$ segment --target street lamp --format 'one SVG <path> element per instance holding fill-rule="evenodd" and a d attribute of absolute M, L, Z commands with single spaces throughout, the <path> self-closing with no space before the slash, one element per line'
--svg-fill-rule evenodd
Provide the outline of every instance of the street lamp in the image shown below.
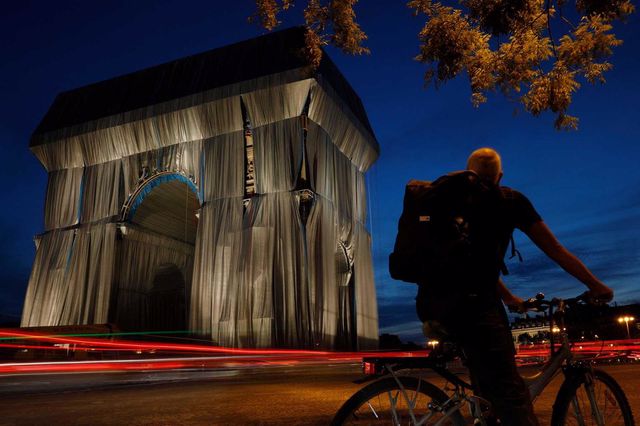
<path fill-rule="evenodd" d="M 632 316 L 628 316 L 626 315 L 618 318 L 618 321 L 620 324 L 625 323 L 627 332 L 627 338 L 630 339 L 630 335 L 629 322 L 631 322 L 635 320 L 636 319 Z"/>

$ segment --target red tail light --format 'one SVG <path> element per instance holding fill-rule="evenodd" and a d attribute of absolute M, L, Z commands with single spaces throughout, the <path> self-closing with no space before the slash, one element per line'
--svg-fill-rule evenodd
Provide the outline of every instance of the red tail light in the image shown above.
<path fill-rule="evenodd" d="M 367 362 L 363 362 L 363 373 L 366 375 L 373 375 L 377 374 L 376 368 L 376 364 L 375 363 Z"/>

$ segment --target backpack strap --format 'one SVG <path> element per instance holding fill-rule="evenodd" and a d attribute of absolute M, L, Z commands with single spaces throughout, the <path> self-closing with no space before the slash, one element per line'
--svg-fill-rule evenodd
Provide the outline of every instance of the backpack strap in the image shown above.
<path fill-rule="evenodd" d="M 520 262 L 523 262 L 523 259 L 521 253 L 516 249 L 515 244 L 514 238 L 512 233 L 510 237 L 511 251 L 511 256 L 508 258 L 511 259 L 517 256 Z M 509 275 L 509 272 L 507 267 L 503 259 L 501 259 L 500 262 L 500 269 L 503 275 Z"/>
<path fill-rule="evenodd" d="M 519 262 L 524 262 L 521 253 L 517 249 L 515 243 L 514 237 L 512 232 L 510 236 L 511 252 L 509 259 L 511 259 L 517 256 Z M 502 197 L 506 200 L 510 200 L 514 198 L 513 191 L 511 188 L 505 187 L 500 187 Z M 503 259 L 500 259 L 500 268 L 503 275 L 508 275 L 509 272 Z"/>
<path fill-rule="evenodd" d="M 516 249 L 514 238 L 512 233 L 510 238 L 511 246 L 511 254 L 510 259 L 514 258 L 516 255 L 521 263 L 523 260 L 521 253 Z"/>
<path fill-rule="evenodd" d="M 509 271 L 503 259 L 502 261 L 501 259 L 500 264 L 500 270 L 503 276 L 504 275 L 509 275 Z"/>

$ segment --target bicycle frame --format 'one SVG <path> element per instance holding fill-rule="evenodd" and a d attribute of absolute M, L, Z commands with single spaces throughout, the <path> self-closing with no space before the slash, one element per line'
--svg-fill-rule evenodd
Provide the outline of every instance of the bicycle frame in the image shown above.
<path fill-rule="evenodd" d="M 396 371 L 406 369 L 430 369 L 436 373 L 454 386 L 453 392 L 448 400 L 439 405 L 430 405 L 431 411 L 443 414 L 443 418 L 433 426 L 437 426 L 446 421 L 451 414 L 461 409 L 466 403 L 470 408 L 471 414 L 481 426 L 486 424 L 482 408 L 483 404 L 491 406 L 487 401 L 477 396 L 468 394 L 467 390 L 472 390 L 472 386 L 454 374 L 445 367 L 447 359 L 429 358 L 407 358 L 400 360 L 393 358 L 367 358 L 363 360 L 370 370 L 373 363 L 373 373 L 379 375 L 388 372 L 395 380 L 402 396 L 410 407 L 410 416 L 413 424 L 418 425 L 425 423 L 433 414 L 430 414 L 421 419 L 416 419 L 413 410 L 413 403 L 407 394 L 406 390 L 399 379 Z M 550 349 L 551 355 L 534 377 L 524 378 L 533 401 L 538 397 L 560 371 L 564 372 L 567 380 L 572 380 L 585 375 L 589 384 L 589 367 L 574 364 L 572 355 L 568 335 L 564 327 L 564 305 L 553 314 L 553 301 L 549 304 L 550 326 L 550 332 L 553 333 L 554 320 L 556 316 L 560 327 L 559 337 L 561 342 L 557 350 L 552 336 Z M 597 404 L 591 401 L 596 410 L 594 413 L 599 425 L 603 424 L 601 415 L 597 410 Z M 595 398 L 592 386 L 587 385 L 587 394 L 590 401 Z M 400 395 L 396 395 L 395 399 L 390 401 L 393 406 Z M 581 418 L 583 414 L 576 412 L 577 417 Z"/>
<path fill-rule="evenodd" d="M 562 343 L 559 349 L 552 353 L 551 357 L 544 363 L 540 370 L 535 376 L 527 378 L 527 377 L 524 378 L 525 382 L 528 386 L 532 400 L 538 397 L 546 387 L 553 379 L 559 371 L 561 371 L 563 364 L 572 360 L 572 356 L 568 339 L 567 333 L 563 331 L 560 336 Z"/>
<path fill-rule="evenodd" d="M 553 301 L 549 306 L 549 316 L 551 319 L 549 327 L 551 336 L 550 358 L 546 361 L 535 376 L 531 377 L 524 377 L 525 383 L 527 384 L 532 400 L 538 397 L 559 371 L 563 370 L 566 378 L 571 379 L 578 375 L 583 375 L 588 373 L 588 367 L 574 364 L 569 341 L 564 322 L 564 302 L 554 298 L 554 302 L 558 303 L 563 307 L 553 313 Z M 554 321 L 558 322 L 560 345 L 556 351 L 553 337 Z"/>
<path fill-rule="evenodd" d="M 411 400 L 396 371 L 409 369 L 432 370 L 454 386 L 453 393 L 451 397 L 440 405 L 432 404 L 433 411 L 443 414 L 443 418 L 433 426 L 437 426 L 445 422 L 451 414 L 461 409 L 467 403 L 472 413 L 475 418 L 482 419 L 482 404 L 490 405 L 486 400 L 474 395 L 470 395 L 465 391 L 472 391 L 472 386 L 447 369 L 445 361 L 428 358 L 407 358 L 403 359 L 380 357 L 382 358 L 363 358 L 364 364 L 373 365 L 374 377 L 378 377 L 387 373 L 396 381 L 400 394 L 393 398 L 389 396 L 391 405 L 395 405 L 397 398 L 401 395 L 410 407 L 416 402 Z M 417 420 L 412 408 L 409 415 L 413 425 L 420 425 L 429 420 L 431 414 Z"/>
<path fill-rule="evenodd" d="M 553 351 L 551 357 L 546 361 L 534 377 L 524 378 L 529 390 L 532 399 L 537 398 L 558 373 L 562 370 L 563 365 L 570 363 L 572 358 L 567 332 L 563 331 L 560 334 L 561 344 L 558 350 Z M 472 386 L 458 377 L 443 366 L 426 359 L 415 358 L 410 360 L 402 360 L 398 369 L 429 369 L 433 371 L 457 388 L 468 390 L 472 390 Z M 393 358 L 366 358 L 365 362 L 383 365 L 385 370 L 398 381 L 398 385 L 401 386 L 396 376 L 396 371 L 394 371 L 394 365 L 398 364 L 398 360 Z"/>

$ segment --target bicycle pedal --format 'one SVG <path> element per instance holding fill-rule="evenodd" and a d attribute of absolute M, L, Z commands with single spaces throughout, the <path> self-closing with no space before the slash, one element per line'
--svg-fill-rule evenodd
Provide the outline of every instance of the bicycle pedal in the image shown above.
<path fill-rule="evenodd" d="M 479 396 L 475 395 L 469 397 L 472 402 L 478 407 L 481 408 L 482 412 L 489 411 L 490 411 L 492 406 L 490 402 L 487 400 Z"/>
<path fill-rule="evenodd" d="M 434 411 L 438 412 L 442 412 L 444 410 L 443 407 L 438 404 L 432 403 L 428 403 L 428 409 Z"/>

